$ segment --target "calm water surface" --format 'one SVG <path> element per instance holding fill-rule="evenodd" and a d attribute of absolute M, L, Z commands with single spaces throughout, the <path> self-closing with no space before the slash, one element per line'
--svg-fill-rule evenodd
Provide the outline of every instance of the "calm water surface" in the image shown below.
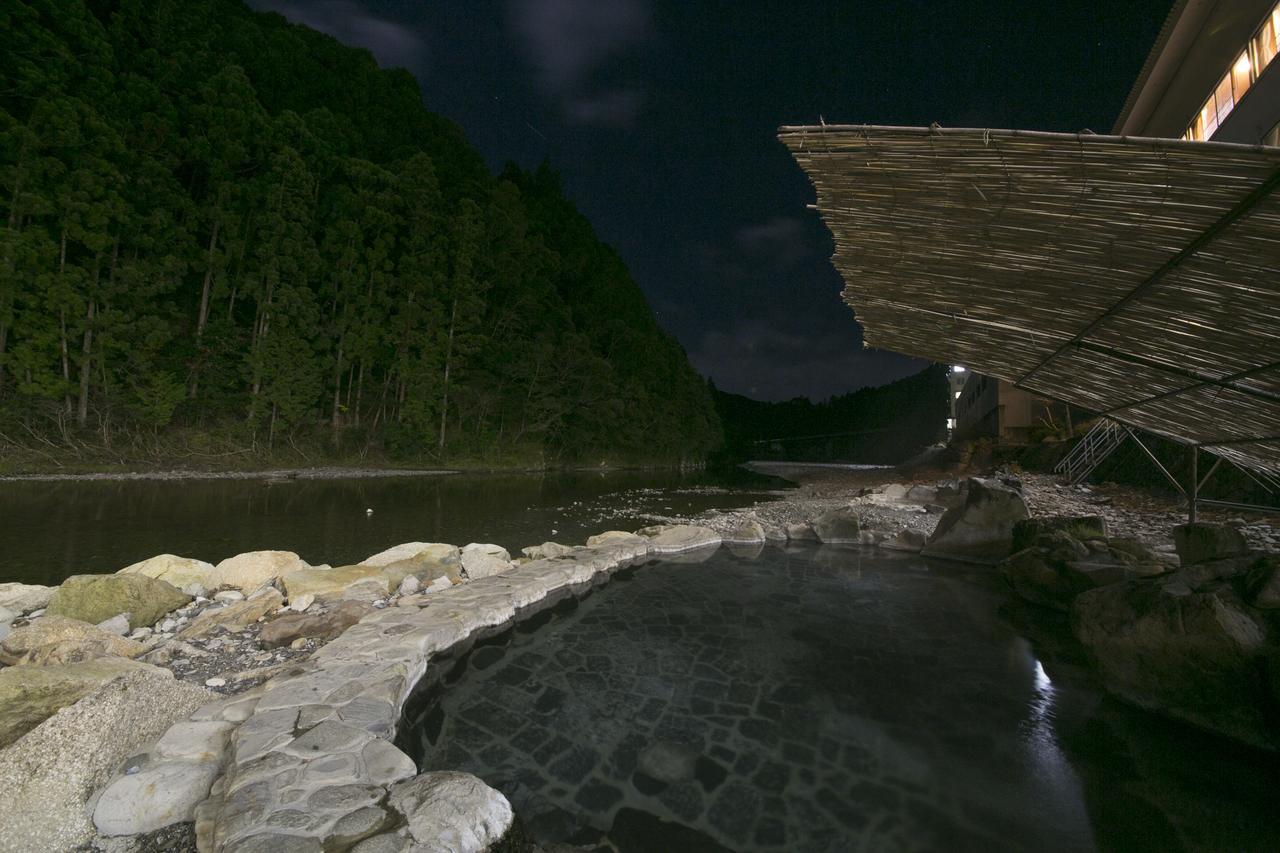
<path fill-rule="evenodd" d="M 1007 594 L 992 575 L 851 548 L 813 546 L 716 552 L 701 564 L 658 563 L 626 571 L 579 602 L 571 599 L 460 656 L 414 698 L 402 737 L 425 769 L 465 769 L 503 790 L 536 840 L 587 842 L 603 834 L 624 851 L 887 851 L 1280 850 L 1280 812 L 1273 807 L 1280 776 L 1274 759 L 1105 699 L 1077 660 L 1066 628 L 1040 611 L 1041 637 L 1033 644 L 1020 631 Z"/>
<path fill-rule="evenodd" d="M 345 565 L 405 541 L 494 542 L 517 554 L 519 548 L 549 540 L 580 545 L 587 536 L 620 524 L 631 530 L 641 514 L 672 515 L 736 506 L 766 497 L 786 483 L 746 473 L 614 472 L 560 472 L 542 475 L 453 475 L 327 480 L 98 481 L 0 482 L 0 580 L 53 584 L 72 574 L 110 572 L 160 553 L 174 553 L 214 562 L 243 551 L 266 549 L 292 550 L 313 564 Z"/>

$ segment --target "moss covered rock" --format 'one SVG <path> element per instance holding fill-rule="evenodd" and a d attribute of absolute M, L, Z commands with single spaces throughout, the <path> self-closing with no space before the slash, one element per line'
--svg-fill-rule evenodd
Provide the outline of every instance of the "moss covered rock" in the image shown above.
<path fill-rule="evenodd" d="M 151 625 L 165 615 L 191 601 L 192 597 L 166 582 L 138 574 L 115 574 L 111 575 L 77 575 L 65 580 L 54 593 L 48 605 L 48 613 L 95 624 L 122 613 L 128 614 L 130 628 Z"/>

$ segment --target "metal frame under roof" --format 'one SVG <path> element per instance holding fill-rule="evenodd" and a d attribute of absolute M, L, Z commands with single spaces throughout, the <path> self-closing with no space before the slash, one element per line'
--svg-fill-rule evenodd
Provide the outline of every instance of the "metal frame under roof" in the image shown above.
<path fill-rule="evenodd" d="M 867 345 L 961 365 L 1214 454 L 1255 470 L 1280 471 L 1280 193 L 1280 148 L 1205 142 L 1002 130 L 822 125 L 782 127 L 779 136 L 817 188 L 817 208 L 836 239 L 833 262 L 846 282 L 842 297 L 857 313 Z"/>

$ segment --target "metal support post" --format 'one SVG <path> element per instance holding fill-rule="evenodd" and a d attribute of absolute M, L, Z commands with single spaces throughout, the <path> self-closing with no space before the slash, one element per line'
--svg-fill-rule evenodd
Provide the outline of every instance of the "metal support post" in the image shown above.
<path fill-rule="evenodd" d="M 1192 525 L 1197 522 L 1198 497 L 1200 484 L 1198 473 L 1198 458 L 1199 448 L 1195 445 L 1191 445 L 1190 491 L 1188 495 L 1189 507 L 1188 520 Z"/>

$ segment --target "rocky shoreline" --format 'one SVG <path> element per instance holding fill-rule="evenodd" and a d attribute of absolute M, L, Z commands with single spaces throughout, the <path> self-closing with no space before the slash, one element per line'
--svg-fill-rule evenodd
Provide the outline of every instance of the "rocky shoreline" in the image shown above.
<path fill-rule="evenodd" d="M 873 546 L 995 566 L 1018 596 L 1036 605 L 1071 613 L 1076 636 L 1096 658 L 1106 687 L 1131 702 L 1266 749 L 1277 749 L 1267 709 L 1275 700 L 1280 574 L 1276 533 L 1266 524 L 1180 526 L 1175 508 L 1145 498 L 1063 486 L 1035 476 L 876 484 L 887 472 L 875 471 L 808 484 L 782 500 L 692 518 L 649 518 L 653 526 L 592 536 L 582 547 L 543 542 L 513 558 L 497 545 L 406 542 L 347 567 L 310 566 L 291 552 L 250 552 L 214 564 L 165 554 L 107 575 L 76 576 L 55 588 L 0 583 L 0 849 L 199 850 L 403 850 L 449 831 L 457 849 L 483 850 L 506 833 L 513 819 L 504 797 L 467 774 L 421 774 L 391 743 L 405 701 L 432 660 L 624 565 L 727 545 L 751 550 L 788 542 Z M 1216 714 L 1199 696 L 1238 695 L 1245 710 Z"/>

